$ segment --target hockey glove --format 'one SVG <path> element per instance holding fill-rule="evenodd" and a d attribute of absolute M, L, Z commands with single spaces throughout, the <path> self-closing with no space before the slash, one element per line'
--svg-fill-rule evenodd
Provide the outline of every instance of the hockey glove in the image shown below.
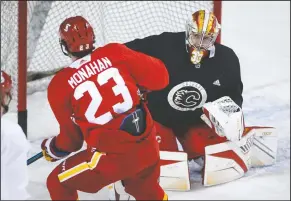
<path fill-rule="evenodd" d="M 243 134 L 245 125 L 244 124 L 244 119 L 242 110 L 229 96 L 225 96 L 212 102 L 209 102 L 203 105 L 202 109 L 204 113 L 201 117 L 209 127 L 213 129 L 219 137 L 225 137 L 231 141 L 236 141 L 241 139 Z"/>
<path fill-rule="evenodd" d="M 55 145 L 55 141 L 56 137 L 53 137 L 46 139 L 42 142 L 41 147 L 43 154 L 43 155 L 47 161 L 54 162 L 56 161 L 64 158 L 70 154 L 70 152 L 66 152 L 58 150 L 56 146 Z"/>

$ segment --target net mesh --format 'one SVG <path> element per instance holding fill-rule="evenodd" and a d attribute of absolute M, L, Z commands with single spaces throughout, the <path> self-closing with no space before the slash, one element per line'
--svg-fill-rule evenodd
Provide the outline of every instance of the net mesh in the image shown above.
<path fill-rule="evenodd" d="M 57 69 L 70 63 L 70 59 L 63 55 L 59 45 L 58 28 L 62 21 L 69 17 L 77 15 L 82 15 L 87 19 L 94 29 L 96 37 L 96 47 L 104 45 L 111 42 L 118 42 L 122 43 L 130 41 L 137 38 L 142 38 L 150 35 L 159 34 L 163 32 L 175 32 L 184 31 L 186 19 L 194 12 L 200 9 L 204 9 L 208 11 L 213 11 L 213 1 L 107 1 L 28 1 L 28 74 L 32 72 L 42 72 L 51 71 Z M 11 75 L 14 83 L 13 98 L 17 100 L 17 78 L 18 74 L 17 69 L 17 53 L 18 43 L 17 39 L 18 29 L 17 25 L 18 19 L 17 1 L 1 1 L 1 68 Z M 35 91 L 45 89 L 48 82 L 36 81 L 28 84 L 28 94 Z"/>

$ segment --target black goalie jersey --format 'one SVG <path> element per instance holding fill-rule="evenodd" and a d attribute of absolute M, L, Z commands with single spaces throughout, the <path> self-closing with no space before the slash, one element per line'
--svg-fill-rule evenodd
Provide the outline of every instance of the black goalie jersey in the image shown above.
<path fill-rule="evenodd" d="M 199 118 L 202 114 L 202 107 L 204 103 L 215 100 L 224 96 L 229 96 L 240 106 L 242 106 L 242 95 L 243 85 L 241 80 L 239 60 L 233 50 L 220 44 L 215 44 L 215 48 L 209 52 L 209 55 L 203 59 L 200 65 L 195 65 L 190 62 L 190 58 L 185 46 L 185 32 L 177 33 L 163 33 L 159 35 L 150 36 L 143 39 L 138 39 L 124 44 L 129 48 L 152 56 L 158 58 L 164 62 L 168 70 L 170 77 L 170 83 L 164 90 L 152 92 L 148 94 L 148 106 L 155 121 L 173 129 L 183 130 L 204 122 Z"/>

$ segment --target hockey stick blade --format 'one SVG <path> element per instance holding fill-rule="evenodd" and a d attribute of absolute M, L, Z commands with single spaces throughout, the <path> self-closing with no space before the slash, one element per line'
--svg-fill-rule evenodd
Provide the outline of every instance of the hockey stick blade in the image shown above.
<path fill-rule="evenodd" d="M 39 153 L 33 156 L 27 160 L 27 165 L 29 165 L 34 162 L 43 157 L 43 153 L 41 152 L 40 152 Z"/>

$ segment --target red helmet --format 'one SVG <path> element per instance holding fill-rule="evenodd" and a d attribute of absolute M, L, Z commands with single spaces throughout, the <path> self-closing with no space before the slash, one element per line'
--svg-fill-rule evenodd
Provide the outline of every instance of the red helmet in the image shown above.
<path fill-rule="evenodd" d="M 74 16 L 76 17 L 71 17 L 64 20 L 61 24 L 59 30 L 60 42 L 62 50 L 65 55 L 68 55 L 68 53 L 75 53 L 82 52 L 95 49 L 93 45 L 95 41 L 95 37 L 93 29 L 87 20 L 81 16 Z"/>
<path fill-rule="evenodd" d="M 3 71 L 1 71 L 1 105 L 5 110 L 6 113 L 8 110 L 8 106 L 12 98 L 11 93 L 12 86 L 12 82 L 11 78 L 8 74 Z"/>

